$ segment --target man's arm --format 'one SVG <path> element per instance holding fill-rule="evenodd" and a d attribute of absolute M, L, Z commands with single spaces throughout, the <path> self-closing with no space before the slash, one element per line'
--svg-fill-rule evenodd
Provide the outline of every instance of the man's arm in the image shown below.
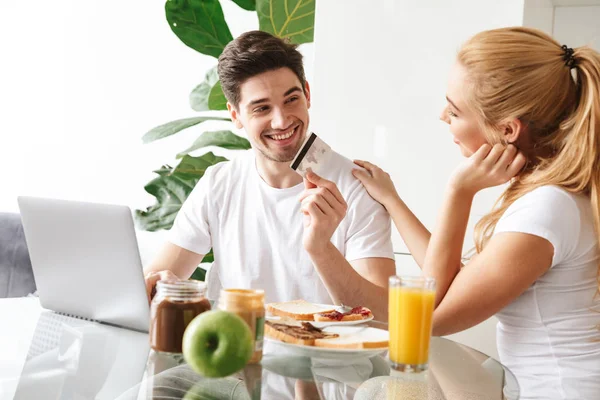
<path fill-rule="evenodd" d="M 375 257 L 358 259 L 351 265 L 344 256 L 331 242 L 331 236 L 342 220 L 346 216 L 347 204 L 335 184 L 320 177 L 313 173 L 308 173 L 305 183 L 307 189 L 301 198 L 303 212 L 305 216 L 303 244 L 328 291 L 336 304 L 355 305 L 361 305 L 370 308 L 379 320 L 387 320 L 387 281 L 390 276 L 395 274 L 395 263 L 391 258 Z M 384 229 L 382 226 L 375 229 Z"/>
<path fill-rule="evenodd" d="M 192 274 L 203 259 L 204 255 L 198 254 L 171 243 L 167 242 L 153 261 L 144 271 L 147 292 L 150 300 L 152 290 L 158 280 L 173 279 L 188 279 Z"/>
<path fill-rule="evenodd" d="M 389 276 L 395 275 L 395 265 L 394 260 L 385 258 L 368 258 L 356 260 L 350 264 L 331 242 L 326 248 L 320 251 L 308 252 L 330 295 L 336 304 L 342 304 L 350 306 L 365 306 L 371 309 L 378 321 L 388 321 L 388 300 L 387 285 Z"/>

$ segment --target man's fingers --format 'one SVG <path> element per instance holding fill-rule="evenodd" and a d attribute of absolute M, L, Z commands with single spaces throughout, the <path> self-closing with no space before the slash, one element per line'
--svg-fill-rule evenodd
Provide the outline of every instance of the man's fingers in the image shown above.
<path fill-rule="evenodd" d="M 168 270 L 164 270 L 159 272 L 160 278 L 159 280 L 180 280 L 179 277 L 172 272 Z"/>
<path fill-rule="evenodd" d="M 321 177 L 313 172 L 309 172 L 307 175 L 308 180 L 315 184 L 319 187 L 323 187 L 328 189 L 344 207 L 348 207 L 343 197 L 336 184 L 331 181 L 325 179 Z"/>
<path fill-rule="evenodd" d="M 311 198 L 311 196 L 320 197 L 324 198 L 324 199 L 332 209 L 334 209 L 338 214 L 345 215 L 347 207 L 346 203 L 341 203 L 328 189 L 324 188 L 313 189 L 307 190 L 303 193 L 299 199 L 300 202 L 304 202 L 305 199 Z M 327 214 L 326 210 L 322 210 Z"/>
<path fill-rule="evenodd" d="M 306 178 L 303 179 L 305 189 L 312 189 L 317 187 L 318 186 Z"/>
<path fill-rule="evenodd" d="M 176 280 L 174 281 L 181 280 L 174 273 L 168 270 L 162 270 L 164 271 L 152 272 L 148 273 L 145 277 L 145 281 L 147 293 L 149 301 L 151 301 L 154 295 L 155 291 L 155 287 L 158 281 L 171 281 Z"/>
<path fill-rule="evenodd" d="M 333 208 L 323 197 L 318 195 L 313 196 L 303 201 L 303 206 L 305 210 L 309 211 L 312 204 L 316 205 L 319 209 L 324 215 L 331 215 L 335 213 Z"/>

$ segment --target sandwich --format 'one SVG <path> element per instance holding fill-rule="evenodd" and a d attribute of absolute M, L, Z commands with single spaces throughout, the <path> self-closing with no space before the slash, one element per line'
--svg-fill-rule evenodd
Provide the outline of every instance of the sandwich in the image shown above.
<path fill-rule="evenodd" d="M 322 329 L 315 327 L 308 322 L 293 322 L 290 324 L 265 321 L 265 335 L 270 338 L 278 340 L 287 343 L 324 348 L 339 349 L 375 349 L 388 347 L 389 341 L 389 334 L 387 331 L 370 327 L 363 327 L 354 329 L 350 332 L 342 335 L 332 332 L 326 332 Z"/>
<path fill-rule="evenodd" d="M 299 325 L 294 325 L 282 323 L 275 323 L 271 321 L 265 321 L 265 335 L 271 338 L 279 340 L 286 343 L 314 346 L 316 340 L 330 338 L 335 338 L 340 335 L 333 333 L 326 333 L 321 329 L 315 327 L 307 322 L 303 322 Z"/>
<path fill-rule="evenodd" d="M 338 311 L 326 312 L 318 313 L 314 314 L 314 321 L 322 322 L 341 321 L 356 321 L 361 320 L 368 319 L 373 317 L 371 310 L 365 307 L 360 306 L 354 308 L 348 312 L 342 313 Z"/>
<path fill-rule="evenodd" d="M 318 313 L 329 313 L 335 311 L 335 308 L 325 307 L 306 302 L 305 300 L 295 300 L 293 301 L 267 304 L 266 308 L 268 313 L 274 316 L 285 317 L 300 321 L 314 321 L 314 315 Z"/>

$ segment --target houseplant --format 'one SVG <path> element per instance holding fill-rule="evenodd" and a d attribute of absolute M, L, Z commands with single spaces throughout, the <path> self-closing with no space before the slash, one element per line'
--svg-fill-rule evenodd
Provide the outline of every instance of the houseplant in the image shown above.
<path fill-rule="evenodd" d="M 207 168 L 228 159 L 208 152 L 196 157 L 189 154 L 212 145 L 230 150 L 246 150 L 250 148 L 248 140 L 235 134 L 231 130 L 203 131 L 190 147 L 177 154 L 175 158 L 181 161 L 174 167 L 166 164 L 153 172 L 159 175 L 144 186 L 145 190 L 156 198 L 156 203 L 145 210 L 136 210 L 135 217 L 138 228 L 148 231 L 154 231 L 171 228 L 178 211 L 196 184 L 203 176 Z M 217 59 L 225 47 L 233 38 L 228 26 L 219 0 L 168 0 L 165 4 L 166 19 L 173 33 L 187 46 L 200 53 Z M 314 26 L 315 0 L 220 0 L 234 2 L 245 10 L 256 12 L 260 29 L 285 38 L 296 44 L 313 42 Z M 149 143 L 171 136 L 188 128 L 210 121 L 229 121 L 229 116 L 217 113 L 226 109 L 226 100 L 219 82 L 216 65 L 207 71 L 203 81 L 192 90 L 189 97 L 191 109 L 199 113 L 195 116 L 166 123 L 152 129 L 143 136 L 143 143 Z M 204 257 L 203 262 L 213 262 L 213 257 L 211 252 Z M 200 269 L 196 277 L 202 278 L 204 272 Z"/>

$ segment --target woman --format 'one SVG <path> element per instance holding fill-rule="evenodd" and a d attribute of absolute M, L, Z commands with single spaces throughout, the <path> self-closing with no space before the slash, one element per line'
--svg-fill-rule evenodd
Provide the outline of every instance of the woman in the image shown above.
<path fill-rule="evenodd" d="M 436 308 L 434 312 L 433 335 L 446 335 L 472 327 L 495 314 L 498 318 L 497 341 L 501 361 L 516 374 L 524 399 L 600 399 L 600 302 L 599 298 L 600 158 L 600 54 L 587 47 L 572 49 L 561 45 L 540 31 L 520 27 L 485 31 L 474 36 L 461 49 L 451 73 L 447 94 L 448 103 L 440 119 L 449 125 L 455 141 L 466 159 L 453 174 L 448 185 L 436 228 L 431 235 L 400 199 L 388 174 L 368 162 L 356 161 L 367 170 L 354 170 L 355 174 L 372 196 L 386 207 L 402 237 L 425 274 L 437 280 Z M 481 219 L 475 229 L 477 254 L 461 269 L 461 251 L 473 196 L 480 190 L 511 181 L 492 211 Z"/>

